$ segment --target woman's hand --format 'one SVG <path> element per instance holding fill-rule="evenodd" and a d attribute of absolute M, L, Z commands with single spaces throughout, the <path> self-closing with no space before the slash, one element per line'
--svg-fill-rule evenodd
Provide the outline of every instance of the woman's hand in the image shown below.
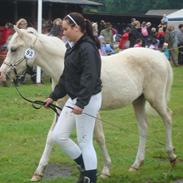
<path fill-rule="evenodd" d="M 81 114 L 83 110 L 83 109 L 75 105 L 74 104 L 72 111 L 74 114 Z"/>
<path fill-rule="evenodd" d="M 44 106 L 45 107 L 47 108 L 52 102 L 53 104 L 53 99 L 52 98 L 48 98 L 43 102 L 45 103 Z"/>

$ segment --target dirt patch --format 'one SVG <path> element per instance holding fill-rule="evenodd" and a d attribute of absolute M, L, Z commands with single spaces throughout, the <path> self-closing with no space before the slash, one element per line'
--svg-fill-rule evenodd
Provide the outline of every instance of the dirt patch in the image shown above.
<path fill-rule="evenodd" d="M 48 164 L 48 165 L 45 170 L 45 172 L 43 178 L 44 179 L 48 180 L 53 179 L 60 177 L 66 177 L 71 175 L 71 167 L 67 166 L 68 165 L 58 164 Z"/>

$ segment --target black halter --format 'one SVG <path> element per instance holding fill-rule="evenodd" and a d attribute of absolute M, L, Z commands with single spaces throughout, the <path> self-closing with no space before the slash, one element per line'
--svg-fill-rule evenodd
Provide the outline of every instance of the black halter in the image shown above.
<path fill-rule="evenodd" d="M 24 57 L 23 57 L 14 63 L 9 64 L 5 62 L 3 63 L 8 66 L 9 66 L 12 71 L 13 69 L 16 79 L 14 79 L 14 81 L 17 85 L 18 81 L 18 79 L 23 75 L 26 73 L 26 72 L 30 67 L 27 62 L 27 59 Z M 19 76 L 17 72 L 16 66 L 23 62 L 24 61 L 26 61 L 26 68 Z"/>

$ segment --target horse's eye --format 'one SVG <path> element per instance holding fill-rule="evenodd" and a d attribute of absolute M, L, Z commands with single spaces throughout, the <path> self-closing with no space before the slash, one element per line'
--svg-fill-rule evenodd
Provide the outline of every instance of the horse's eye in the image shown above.
<path fill-rule="evenodd" d="M 17 48 L 13 47 L 11 47 L 10 50 L 12 52 L 16 52 Z"/>

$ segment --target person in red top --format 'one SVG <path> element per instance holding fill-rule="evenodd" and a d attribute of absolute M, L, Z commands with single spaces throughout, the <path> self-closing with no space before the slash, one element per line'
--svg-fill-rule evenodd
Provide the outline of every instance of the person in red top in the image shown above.
<path fill-rule="evenodd" d="M 159 27 L 158 31 L 156 35 L 156 36 L 159 41 L 159 46 L 157 46 L 161 49 L 163 46 L 165 39 L 165 32 L 163 31 L 163 27 Z"/>
<path fill-rule="evenodd" d="M 128 48 L 129 48 L 129 34 L 130 28 L 126 28 L 120 39 L 119 44 L 120 45 L 118 45 L 121 50 Z"/>
<path fill-rule="evenodd" d="M 4 46 L 7 42 L 10 36 L 14 33 L 13 28 L 13 24 L 9 23 L 6 23 L 4 28 L 2 30 L 1 28 L 1 33 L 0 46 L 2 50 Z"/>

